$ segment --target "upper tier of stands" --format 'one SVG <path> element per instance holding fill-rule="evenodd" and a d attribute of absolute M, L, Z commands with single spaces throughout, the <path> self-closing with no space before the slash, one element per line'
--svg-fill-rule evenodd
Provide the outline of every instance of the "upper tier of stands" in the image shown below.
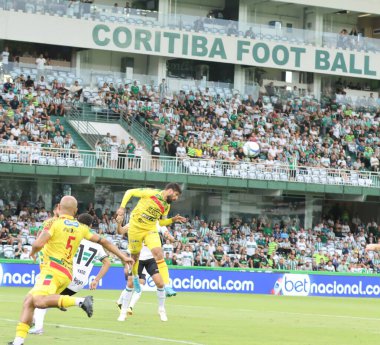
<path fill-rule="evenodd" d="M 104 22 L 118 23 L 122 25 L 136 25 L 146 27 L 166 28 L 194 32 L 201 32 L 219 35 L 237 36 L 247 38 L 255 38 L 269 41 L 286 42 L 299 45 L 319 45 L 341 49 L 347 49 L 355 51 L 362 50 L 376 52 L 380 51 L 380 40 L 361 36 L 360 33 L 351 37 L 342 37 L 342 33 L 334 33 L 324 32 L 321 39 L 315 31 L 267 25 L 260 25 L 253 23 L 246 23 L 209 17 L 206 12 L 203 18 L 181 14 L 174 14 L 170 15 L 153 11 L 129 8 L 86 3 L 78 1 L 58 1 L 38 0 L 30 1 L 20 0 L 16 1 L 10 0 L 0 0 L 0 8 L 10 11 L 18 11 L 72 18 L 81 18 L 85 20 L 94 20 Z"/>

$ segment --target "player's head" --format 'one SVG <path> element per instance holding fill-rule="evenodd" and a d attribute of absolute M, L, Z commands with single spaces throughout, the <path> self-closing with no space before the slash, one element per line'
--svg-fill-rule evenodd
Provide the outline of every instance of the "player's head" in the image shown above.
<path fill-rule="evenodd" d="M 77 210 L 77 201 L 75 197 L 71 196 L 64 196 L 60 201 L 60 202 L 58 206 L 58 214 L 61 215 L 68 215 L 73 216 L 76 214 Z"/>
<path fill-rule="evenodd" d="M 175 183 L 170 183 L 166 185 L 165 190 L 166 202 L 170 204 L 171 203 L 174 201 L 176 201 L 182 193 L 182 190 L 179 184 Z"/>
<path fill-rule="evenodd" d="M 58 217 L 59 216 L 58 212 L 58 208 L 59 204 L 55 204 L 53 210 L 53 215 L 54 217 Z"/>
<path fill-rule="evenodd" d="M 79 222 L 88 226 L 91 227 L 93 222 L 93 216 L 92 216 L 88 213 L 83 213 L 79 215 L 77 219 L 78 219 Z"/>

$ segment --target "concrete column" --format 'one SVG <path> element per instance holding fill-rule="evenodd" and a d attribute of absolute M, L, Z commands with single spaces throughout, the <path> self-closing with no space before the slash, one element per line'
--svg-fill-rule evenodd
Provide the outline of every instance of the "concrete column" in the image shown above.
<path fill-rule="evenodd" d="M 40 195 L 45 203 L 45 207 L 48 211 L 52 209 L 52 200 L 53 194 L 52 196 L 53 190 L 53 184 L 51 179 L 38 178 L 37 183 L 37 197 L 38 199 Z"/>
<path fill-rule="evenodd" d="M 313 29 L 315 32 L 315 41 L 317 46 L 322 46 L 323 42 L 323 13 L 322 13 L 320 8 L 315 8 L 315 12 L 314 25 Z"/>
<path fill-rule="evenodd" d="M 231 209 L 229 197 L 230 196 L 229 191 L 223 191 L 222 194 L 221 207 L 220 212 L 221 210 L 221 222 L 222 226 L 224 225 L 228 225 L 230 222 L 230 207 Z"/>
<path fill-rule="evenodd" d="M 169 23 L 168 21 L 168 17 L 171 12 L 171 10 L 170 5 L 172 1 L 170 0 L 159 0 L 159 5 L 158 9 L 159 15 L 158 19 L 161 25 L 161 26 L 165 26 Z"/>
<path fill-rule="evenodd" d="M 234 88 L 238 90 L 239 90 L 240 94 L 243 95 L 245 94 L 245 71 L 242 67 L 241 65 L 235 65 L 234 70 Z"/>
<path fill-rule="evenodd" d="M 80 76 L 81 62 L 81 53 L 80 51 L 76 51 L 75 58 L 75 73 L 77 77 Z"/>
<path fill-rule="evenodd" d="M 314 199 L 312 195 L 306 194 L 305 199 L 305 229 L 307 229 L 312 228 L 313 224 L 314 203 Z"/>
<path fill-rule="evenodd" d="M 240 0 L 239 3 L 239 30 L 243 31 L 243 32 L 247 30 L 248 14 L 248 0 Z"/>
<path fill-rule="evenodd" d="M 322 83 L 321 80 L 321 75 L 319 74 L 314 73 L 313 91 L 314 97 L 315 98 L 319 100 L 320 100 L 321 94 Z"/>

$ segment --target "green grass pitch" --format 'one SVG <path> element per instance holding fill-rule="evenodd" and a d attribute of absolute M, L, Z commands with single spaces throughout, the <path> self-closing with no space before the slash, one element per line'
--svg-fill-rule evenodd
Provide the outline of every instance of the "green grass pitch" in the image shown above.
<path fill-rule="evenodd" d="M 292 345 L 362 345 L 379 343 L 380 333 L 380 302 L 376 299 L 323 298 L 311 297 L 294 297 L 233 294 L 180 293 L 175 297 L 167 300 L 167 312 L 169 320 L 166 324 L 160 321 L 157 312 L 157 302 L 155 293 L 144 293 L 136 307 L 134 315 L 122 323 L 116 321 L 118 314 L 115 303 L 120 291 L 99 291 L 92 292 L 95 299 L 94 317 L 89 320 L 81 309 L 73 307 L 66 313 L 55 310 L 48 311 L 45 321 L 45 333 L 41 336 L 28 336 L 26 344 L 34 345 L 66 345 L 70 344 L 91 345 L 171 344 L 204 345 L 254 345 L 258 344 L 273 345 L 287 344 Z M 0 345 L 4 344 L 13 339 L 17 320 L 21 309 L 23 298 L 28 289 L 20 288 L 0 288 Z M 82 291 L 80 295 L 87 295 L 89 291 Z"/>

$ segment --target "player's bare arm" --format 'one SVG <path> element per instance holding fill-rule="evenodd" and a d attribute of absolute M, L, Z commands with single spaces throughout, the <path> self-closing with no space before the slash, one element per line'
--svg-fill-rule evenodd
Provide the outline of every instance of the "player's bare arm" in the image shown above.
<path fill-rule="evenodd" d="M 127 224 L 123 227 L 122 227 L 120 222 L 116 223 L 118 224 L 117 227 L 117 232 L 119 235 L 123 235 L 127 233 L 129 228 L 129 224 Z"/>
<path fill-rule="evenodd" d="M 96 289 L 99 282 L 104 276 L 108 271 L 111 265 L 111 262 L 108 257 L 107 257 L 102 260 L 102 266 L 99 272 L 95 278 L 91 283 L 90 286 L 90 290 L 94 290 Z"/>
<path fill-rule="evenodd" d="M 380 244 L 369 244 L 367 245 L 365 250 L 368 251 L 376 251 L 380 250 Z"/>
<path fill-rule="evenodd" d="M 117 256 L 124 264 L 133 265 L 134 261 L 132 258 L 130 258 L 123 253 L 114 245 L 105 239 L 100 237 L 99 235 L 94 234 L 90 239 L 90 241 L 97 243 L 98 243 L 103 246 L 103 248 L 107 250 Z"/>

